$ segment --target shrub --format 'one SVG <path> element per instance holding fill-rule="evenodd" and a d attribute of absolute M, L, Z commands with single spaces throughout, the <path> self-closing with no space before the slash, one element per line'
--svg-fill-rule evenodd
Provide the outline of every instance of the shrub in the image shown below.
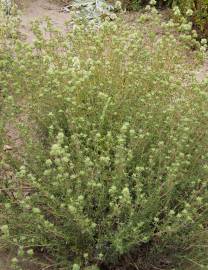
<path fill-rule="evenodd" d="M 207 0 L 196 0 L 198 1 L 190 0 L 171 0 L 169 1 L 162 1 L 161 0 L 162 4 L 172 7 L 176 5 L 181 9 L 183 15 L 189 18 L 193 23 L 194 28 L 202 35 L 207 36 L 208 34 L 208 4 Z"/>
<path fill-rule="evenodd" d="M 192 0 L 158 0 L 154 2 L 156 2 L 158 7 L 160 8 L 169 7 L 171 8 L 177 6 L 179 7 L 181 11 L 183 16 L 189 19 L 193 24 L 193 26 L 198 32 L 201 36 L 208 36 L 208 4 L 207 0 L 196 0 L 198 1 Z M 152 1 L 139 1 L 135 0 L 137 1 L 123 1 L 124 5 L 128 9 L 133 10 L 137 10 L 151 2 Z"/>
<path fill-rule="evenodd" d="M 186 16 L 190 18 L 193 23 L 194 26 L 198 31 L 201 35 L 203 35 L 207 36 L 208 34 L 207 28 L 208 24 L 208 2 L 205 0 L 196 0 L 198 1 L 190 0 L 176 1 L 178 0 L 174 1 L 169 1 L 169 5 L 175 6 L 173 5 L 175 5 L 179 6 L 184 16 Z"/>
<path fill-rule="evenodd" d="M 17 119 L 19 113 L 27 115 L 27 119 L 19 124 L 24 149 L 13 167 L 15 177 L 1 184 L 6 196 L 0 208 L 1 245 L 17 248 L 17 256 L 11 261 L 15 268 L 26 258 L 37 259 L 40 253 L 49 259 L 45 262 L 38 260 L 52 269 L 76 269 L 94 264 L 99 265 L 103 263 L 115 265 L 124 256 L 132 256 L 134 264 L 149 270 L 152 266 L 185 269 L 185 264 L 202 266 L 207 264 L 207 250 L 208 184 L 207 153 L 208 135 L 207 124 L 208 118 L 206 85 L 199 85 L 186 81 L 191 80 L 186 73 L 188 69 L 186 45 L 176 40 L 170 30 L 162 30 L 162 34 L 157 37 L 150 27 L 159 27 L 161 21 L 152 13 L 149 31 L 145 28 L 143 20 L 149 20 L 148 15 L 141 15 L 139 23 L 130 26 L 122 22 L 115 23 L 104 22 L 99 29 L 93 25 L 76 24 L 71 32 L 65 35 L 60 33 L 48 22 L 46 32 L 50 34 L 50 38 L 46 38 L 36 22 L 34 26 L 35 42 L 31 46 L 19 40 L 9 46 L 9 55 L 0 75 L 1 87 L 6 95 L 5 100 L 8 110 L 13 106 Z M 126 267 L 132 263 L 130 259 L 125 261 Z"/>

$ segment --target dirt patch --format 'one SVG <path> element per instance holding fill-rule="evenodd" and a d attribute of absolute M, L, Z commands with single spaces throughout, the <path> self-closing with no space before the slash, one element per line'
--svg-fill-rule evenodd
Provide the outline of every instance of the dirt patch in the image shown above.
<path fill-rule="evenodd" d="M 10 270 L 9 265 L 9 260 L 10 256 L 7 256 L 9 255 L 2 252 L 0 252 L 0 269 L 5 270 Z"/>
<path fill-rule="evenodd" d="M 201 82 L 205 79 L 208 78 L 208 54 L 202 66 L 196 73 L 196 77 L 197 81 Z"/>
<path fill-rule="evenodd" d="M 22 12 L 21 19 L 21 30 L 23 34 L 28 42 L 32 42 L 34 38 L 34 36 L 31 30 L 31 23 L 35 20 L 41 20 L 47 17 L 50 18 L 54 25 L 55 26 L 59 29 L 64 31 L 66 30 L 65 23 L 65 22 L 70 20 L 70 15 L 71 14 L 62 12 L 61 7 L 62 9 L 62 5 L 48 0 L 42 1 L 44 0 L 22 0 L 17 3 L 20 7 Z"/>

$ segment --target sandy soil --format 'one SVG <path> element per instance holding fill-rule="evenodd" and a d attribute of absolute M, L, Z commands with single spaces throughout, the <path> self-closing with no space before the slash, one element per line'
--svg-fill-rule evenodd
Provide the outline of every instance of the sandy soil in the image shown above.
<path fill-rule="evenodd" d="M 206 58 L 203 64 L 201 68 L 200 66 L 200 68 L 196 73 L 196 77 L 197 81 L 201 82 L 206 78 L 208 78 L 208 54 L 207 56 L 207 60 Z"/>
<path fill-rule="evenodd" d="M 0 252 L 0 269 L 5 270 L 10 270 L 9 265 L 9 258 L 8 254 L 6 254 L 2 252 L 1 254 Z"/>
<path fill-rule="evenodd" d="M 65 13 L 61 11 L 61 5 L 51 1 L 47 0 L 20 0 L 22 1 L 17 4 L 19 4 L 22 11 L 21 19 L 22 21 L 22 33 L 26 36 L 26 40 L 31 43 L 34 37 L 33 34 L 31 30 L 31 22 L 35 20 L 40 20 L 46 17 L 49 17 L 52 21 L 55 26 L 61 30 L 65 31 L 65 22 L 70 20 L 70 15 L 69 13 Z"/>

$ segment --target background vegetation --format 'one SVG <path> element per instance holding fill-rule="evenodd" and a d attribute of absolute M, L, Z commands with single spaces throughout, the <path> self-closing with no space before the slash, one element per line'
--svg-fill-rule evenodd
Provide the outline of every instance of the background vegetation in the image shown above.
<path fill-rule="evenodd" d="M 166 7 L 173 8 L 174 6 L 178 6 L 180 8 L 181 12 L 184 16 L 189 18 L 192 22 L 194 27 L 198 32 L 199 34 L 204 36 L 208 36 L 208 1 L 206 0 L 158 0 L 157 3 L 158 7 L 162 8 Z M 124 0 L 123 3 L 126 8 L 136 10 L 149 3 L 151 1 L 145 0 Z"/>

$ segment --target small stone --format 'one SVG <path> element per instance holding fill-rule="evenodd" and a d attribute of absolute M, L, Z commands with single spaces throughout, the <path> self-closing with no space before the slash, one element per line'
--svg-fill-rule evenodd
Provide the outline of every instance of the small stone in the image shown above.
<path fill-rule="evenodd" d="M 13 149 L 12 146 L 8 145 L 4 145 L 3 150 L 5 151 L 9 151 Z"/>

